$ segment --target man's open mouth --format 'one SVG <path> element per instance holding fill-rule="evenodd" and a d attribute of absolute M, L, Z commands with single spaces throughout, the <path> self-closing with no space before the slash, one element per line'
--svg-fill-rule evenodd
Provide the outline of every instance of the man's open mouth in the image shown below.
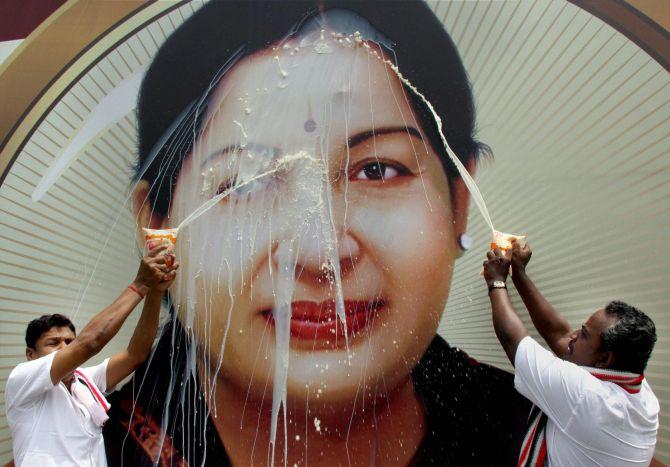
<path fill-rule="evenodd" d="M 349 338 L 356 336 L 371 325 L 377 313 L 383 309 L 386 305 L 384 301 L 380 299 L 372 300 L 344 300 L 344 308 L 346 320 L 344 324 L 337 315 L 336 300 L 329 300 L 319 303 L 311 301 L 296 301 L 291 304 L 292 313 L 290 327 L 290 331 L 292 339 L 301 339 L 331 343 L 336 342 L 344 346 L 345 328 Z M 272 310 L 263 310 L 263 315 L 274 325 L 274 318 Z"/>

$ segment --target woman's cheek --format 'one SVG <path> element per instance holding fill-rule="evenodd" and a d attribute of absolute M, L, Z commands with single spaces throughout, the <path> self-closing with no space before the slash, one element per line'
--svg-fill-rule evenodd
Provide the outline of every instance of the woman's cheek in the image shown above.
<path fill-rule="evenodd" d="M 210 286 L 227 288 L 229 284 L 238 289 L 248 283 L 254 272 L 257 264 L 268 254 L 269 230 L 268 224 L 263 217 L 251 218 L 248 214 L 244 214 L 237 209 L 232 213 L 227 205 L 214 207 L 211 212 L 206 214 L 207 218 L 201 218 L 188 228 L 186 254 L 190 263 L 195 261 L 194 268 L 190 267 L 192 273 L 205 275 Z"/>
<path fill-rule="evenodd" d="M 423 192 L 420 197 L 409 197 L 394 200 L 390 203 L 385 200 L 380 200 L 376 203 L 368 203 L 365 207 L 352 209 L 352 216 L 356 221 L 350 224 L 363 243 L 365 252 L 384 276 L 384 290 L 395 309 L 400 313 L 408 309 L 421 311 L 417 319 L 425 324 L 437 322 L 448 298 L 454 261 L 456 257 L 451 208 L 442 206 L 428 206 Z M 414 326 L 423 326 L 417 322 Z"/>
<path fill-rule="evenodd" d="M 379 266 L 385 269 L 392 268 L 398 272 L 407 271 L 433 273 L 451 264 L 455 257 L 453 249 L 454 241 L 453 226 L 450 209 L 441 205 L 429 207 L 424 196 L 420 200 L 404 198 L 380 199 L 350 208 L 350 226 L 362 240 L 365 250 L 375 258 Z"/>

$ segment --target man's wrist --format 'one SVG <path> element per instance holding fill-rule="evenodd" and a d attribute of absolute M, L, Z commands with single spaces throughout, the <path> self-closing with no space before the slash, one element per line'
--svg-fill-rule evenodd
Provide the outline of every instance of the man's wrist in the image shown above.
<path fill-rule="evenodd" d="M 516 281 L 527 278 L 526 270 L 524 266 L 523 268 L 512 269 L 512 281 Z"/>
<path fill-rule="evenodd" d="M 487 284 L 489 292 L 490 293 L 496 289 L 507 289 L 505 280 L 501 279 L 494 279 L 487 281 Z"/>
<path fill-rule="evenodd" d="M 139 294 L 141 298 L 144 298 L 151 290 L 149 287 L 142 282 L 137 280 L 135 280 L 129 287 L 130 289 L 134 291 Z"/>
<path fill-rule="evenodd" d="M 156 299 L 161 300 L 163 296 L 164 292 L 165 291 L 162 291 L 157 288 L 153 288 L 147 293 L 146 298 L 151 301 Z"/>

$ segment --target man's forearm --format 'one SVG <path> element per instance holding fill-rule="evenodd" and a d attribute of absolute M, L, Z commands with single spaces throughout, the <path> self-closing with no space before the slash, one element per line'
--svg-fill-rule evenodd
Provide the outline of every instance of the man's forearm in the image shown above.
<path fill-rule="evenodd" d="M 143 310 L 135 328 L 134 332 L 127 348 L 129 356 L 134 360 L 136 365 L 143 363 L 146 359 L 151 349 L 156 333 L 158 326 L 163 292 L 154 289 L 146 296 Z"/>
<path fill-rule="evenodd" d="M 493 323 L 496 334 L 510 361 L 514 365 L 516 352 L 519 342 L 528 335 L 527 331 L 523 323 L 515 311 L 509 297 L 507 290 L 503 288 L 492 289 L 489 295 L 491 302 Z"/>
<path fill-rule="evenodd" d="M 560 349 L 560 341 L 571 332 L 571 328 L 568 322 L 563 317 L 550 303 L 542 294 L 524 270 L 515 270 L 512 277 L 514 284 L 528 311 L 535 327 L 543 338 L 556 354 L 560 354 L 563 349 Z"/>
<path fill-rule="evenodd" d="M 89 358 L 101 351 L 108 342 L 116 335 L 127 318 L 142 299 L 135 291 L 126 288 L 114 302 L 92 318 L 75 340 L 80 342 L 88 349 L 91 354 Z"/>
<path fill-rule="evenodd" d="M 132 337 L 126 349 L 112 356 L 108 362 L 106 375 L 107 379 L 107 390 L 111 389 L 137 369 L 146 359 L 149 354 L 155 337 L 159 322 L 160 308 L 163 292 L 154 288 L 145 298 L 144 307 L 136 326 Z"/>

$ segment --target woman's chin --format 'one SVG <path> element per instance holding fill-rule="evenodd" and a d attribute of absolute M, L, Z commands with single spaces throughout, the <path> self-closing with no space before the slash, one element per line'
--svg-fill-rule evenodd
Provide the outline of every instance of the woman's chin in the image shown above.
<path fill-rule="evenodd" d="M 339 321 L 326 319 L 315 322 L 306 311 L 300 320 L 292 319 L 288 340 L 288 356 L 277 355 L 277 333 L 276 324 L 270 312 L 258 312 L 242 333 L 231 333 L 219 377 L 236 387 L 238 391 L 264 405 L 271 399 L 275 380 L 275 365 L 276 361 L 289 363 L 286 386 L 288 407 L 309 406 L 310 411 L 351 410 L 355 404 L 373 400 L 390 392 L 410 376 L 411 370 L 420 351 L 417 346 L 417 331 L 411 329 L 421 323 L 409 322 L 390 307 L 378 306 L 363 319 L 348 324 L 346 340 Z"/>
<path fill-rule="evenodd" d="M 314 352 L 292 351 L 290 355 L 287 388 L 289 398 L 304 403 L 308 399 L 310 407 L 319 406 L 351 407 L 357 399 L 372 400 L 393 390 L 400 381 L 408 378 L 412 369 L 402 363 L 407 360 L 399 352 L 383 351 L 373 342 L 366 339 L 350 347 L 349 352 L 345 349 L 337 351 L 324 351 Z"/>

